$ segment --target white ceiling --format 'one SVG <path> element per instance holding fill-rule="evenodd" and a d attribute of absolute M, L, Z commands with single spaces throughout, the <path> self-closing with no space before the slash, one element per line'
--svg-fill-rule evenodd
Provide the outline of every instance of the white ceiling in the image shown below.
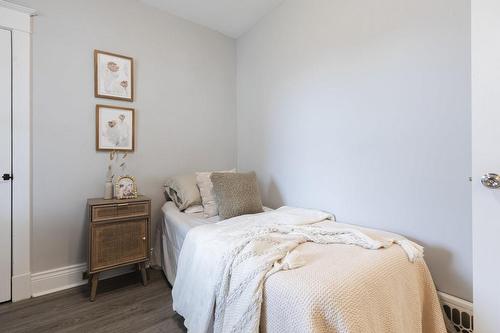
<path fill-rule="evenodd" d="M 175 15 L 207 27 L 220 32 L 230 37 L 237 38 L 247 31 L 260 19 L 284 0 L 139 0 L 148 5 L 170 12 Z"/>

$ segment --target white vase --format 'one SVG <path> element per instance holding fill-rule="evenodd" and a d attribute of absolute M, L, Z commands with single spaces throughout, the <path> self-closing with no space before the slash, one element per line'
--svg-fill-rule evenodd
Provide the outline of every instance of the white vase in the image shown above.
<path fill-rule="evenodd" d="M 105 184 L 105 186 L 104 199 L 108 200 L 113 198 L 113 183 L 111 181 L 107 181 Z"/>

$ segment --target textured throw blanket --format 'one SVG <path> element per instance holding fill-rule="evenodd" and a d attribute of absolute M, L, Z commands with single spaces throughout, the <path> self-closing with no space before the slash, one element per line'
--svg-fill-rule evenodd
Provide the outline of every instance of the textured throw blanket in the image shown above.
<path fill-rule="evenodd" d="M 179 270 L 173 292 L 174 309 L 186 318 L 185 326 L 192 332 L 207 332 L 213 328 L 213 332 L 256 332 L 267 329 L 261 322 L 261 311 L 264 300 L 264 283 L 271 275 L 284 270 L 297 269 L 307 264 L 307 256 L 302 256 L 296 248 L 305 243 L 354 245 L 361 248 L 374 250 L 391 247 L 394 243 L 399 244 L 411 263 L 422 259 L 422 247 L 402 238 L 379 237 L 375 239 L 354 228 L 340 227 L 330 222 L 319 222 L 332 219 L 331 215 L 321 212 L 284 207 L 276 211 L 234 218 L 215 225 L 199 227 L 188 234 L 179 259 Z M 293 323 L 287 329 L 297 331 L 298 327 Z M 342 330 L 340 326 L 334 329 L 340 332 L 353 332 L 350 330 Z M 285 307 L 289 300 L 281 300 Z"/>

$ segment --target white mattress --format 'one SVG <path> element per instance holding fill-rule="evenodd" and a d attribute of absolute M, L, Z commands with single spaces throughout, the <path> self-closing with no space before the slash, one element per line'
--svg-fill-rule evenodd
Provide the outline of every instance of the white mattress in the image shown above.
<path fill-rule="evenodd" d="M 164 203 L 162 210 L 163 216 L 161 228 L 162 254 L 161 262 L 162 268 L 169 282 L 173 285 L 175 279 L 177 268 L 177 264 L 181 248 L 187 233 L 193 228 L 204 224 L 217 222 L 221 219 L 217 216 L 207 219 L 203 217 L 203 213 L 187 214 L 180 211 L 179 210 L 172 201 Z"/>

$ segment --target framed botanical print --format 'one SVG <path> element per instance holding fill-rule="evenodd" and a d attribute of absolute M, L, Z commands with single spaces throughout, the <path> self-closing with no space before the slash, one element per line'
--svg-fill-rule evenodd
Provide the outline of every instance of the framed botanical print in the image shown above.
<path fill-rule="evenodd" d="M 138 197 L 137 188 L 136 183 L 134 177 L 130 176 L 121 176 L 117 181 L 115 185 L 115 197 L 118 199 L 134 199 Z"/>
<path fill-rule="evenodd" d="M 121 55 L 98 50 L 94 50 L 94 73 L 95 97 L 127 101 L 133 102 L 134 95 L 133 58 Z"/>
<path fill-rule="evenodd" d="M 96 105 L 96 147 L 97 151 L 134 151 L 135 147 L 135 124 L 134 109 L 113 106 L 101 105 Z"/>

